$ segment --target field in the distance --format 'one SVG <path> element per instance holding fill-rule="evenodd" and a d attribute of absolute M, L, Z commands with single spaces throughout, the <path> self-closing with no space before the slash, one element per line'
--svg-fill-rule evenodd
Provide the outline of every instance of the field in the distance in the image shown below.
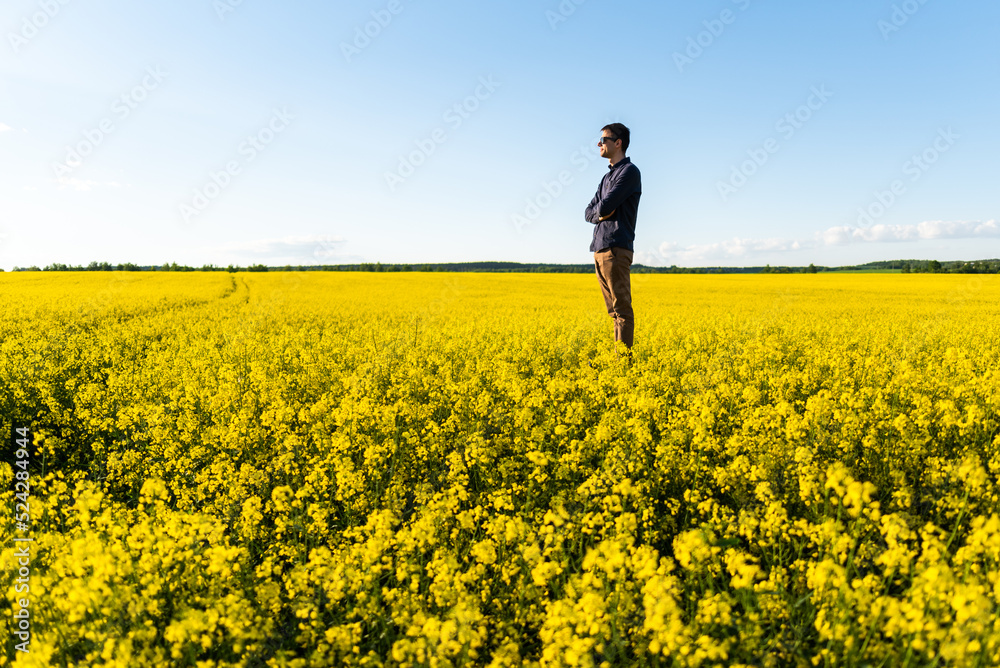
<path fill-rule="evenodd" d="M 41 445 L 29 468 L 31 523 L 26 533 L 15 526 L 14 449 L 5 445 L 0 546 L 5 574 L 0 629 L 8 643 L 0 665 L 161 666 L 710 666 L 984 666 L 1000 664 L 1000 279 L 993 276 L 877 275 L 633 276 L 637 363 L 628 370 L 611 354 L 611 326 L 594 276 L 529 274 L 211 273 L 0 273 L 0 430 L 29 425 Z M 16 591 L 16 537 L 33 537 L 28 595 Z M 30 598 L 31 653 L 14 652 L 17 609 Z"/>

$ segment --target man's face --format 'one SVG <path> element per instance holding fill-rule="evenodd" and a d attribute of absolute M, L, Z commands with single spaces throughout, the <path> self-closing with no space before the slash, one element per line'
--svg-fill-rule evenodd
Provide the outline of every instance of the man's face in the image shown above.
<path fill-rule="evenodd" d="M 617 140 L 613 141 L 614 137 L 613 133 L 605 129 L 602 133 L 602 137 L 600 147 L 600 153 L 601 157 L 610 159 L 611 155 L 615 151 L 618 144 Z"/>

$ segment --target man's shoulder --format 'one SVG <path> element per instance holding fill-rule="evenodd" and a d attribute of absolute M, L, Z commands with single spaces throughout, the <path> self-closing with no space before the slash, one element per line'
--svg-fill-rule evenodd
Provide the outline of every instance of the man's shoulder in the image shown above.
<path fill-rule="evenodd" d="M 623 172 L 631 172 L 639 175 L 639 170 L 637 166 L 632 162 L 630 158 L 626 158 L 623 162 L 622 169 Z"/>
<path fill-rule="evenodd" d="M 630 161 L 624 165 L 619 173 L 619 178 L 633 180 L 641 182 L 641 175 L 640 171 L 636 165 Z"/>

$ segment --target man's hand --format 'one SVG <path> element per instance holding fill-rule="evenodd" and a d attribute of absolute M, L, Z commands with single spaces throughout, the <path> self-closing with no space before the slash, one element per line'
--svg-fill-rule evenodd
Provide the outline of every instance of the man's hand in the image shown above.
<path fill-rule="evenodd" d="M 614 210 L 605 216 L 599 218 L 599 221 L 603 222 L 604 221 L 611 218 L 614 214 L 616 210 Z"/>

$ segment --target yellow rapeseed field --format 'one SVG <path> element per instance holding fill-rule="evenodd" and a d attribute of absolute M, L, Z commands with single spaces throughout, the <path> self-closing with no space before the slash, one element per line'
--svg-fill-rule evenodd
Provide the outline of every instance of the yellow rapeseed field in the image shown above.
<path fill-rule="evenodd" d="M 945 275 L 633 275 L 637 361 L 628 369 L 612 352 L 611 327 L 594 275 L 394 273 L 34 273 L 0 274 L 0 433 L 4 433 L 2 543 L 4 652 L 0 665 L 160 667 L 397 666 L 994 666 L 1000 664 L 1000 277 Z M 30 427 L 38 449 L 26 471 L 16 465 L 12 426 Z M 31 524 L 17 527 L 14 508 L 27 500 Z M 28 653 L 16 633 L 30 627 Z"/>

